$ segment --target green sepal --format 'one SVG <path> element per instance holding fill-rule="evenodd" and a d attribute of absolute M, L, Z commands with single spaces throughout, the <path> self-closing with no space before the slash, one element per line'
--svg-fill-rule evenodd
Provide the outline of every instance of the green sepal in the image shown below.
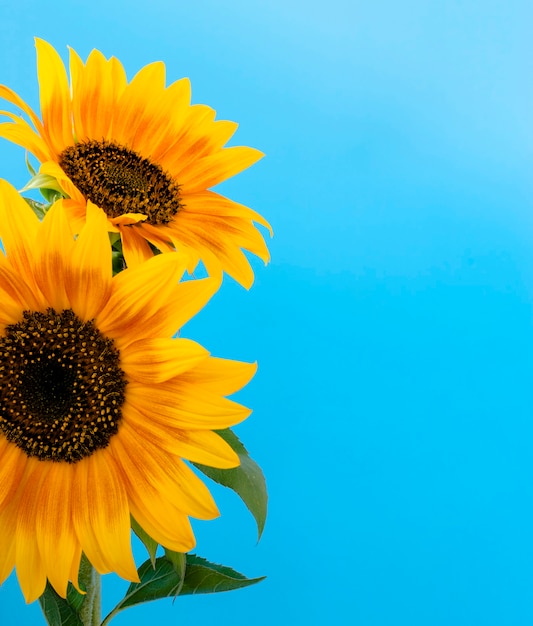
<path fill-rule="evenodd" d="M 42 220 L 47 212 L 49 210 L 50 206 L 46 204 L 38 202 L 30 198 L 24 197 L 23 198 L 33 211 L 38 218 L 42 221 Z"/>
<path fill-rule="evenodd" d="M 70 584 L 67 593 L 67 599 L 64 599 L 58 595 L 48 582 L 46 588 L 39 600 L 40 605 L 46 621 L 49 626 L 84 626 L 78 614 L 78 601 L 73 596 L 71 590 L 83 601 L 83 596 L 76 591 Z"/>
<path fill-rule="evenodd" d="M 194 466 L 207 476 L 216 482 L 235 491 L 245 504 L 256 521 L 258 532 L 258 542 L 261 537 L 266 522 L 268 497 L 264 475 L 260 467 L 249 455 L 247 451 L 236 435 L 229 429 L 214 431 L 225 440 L 238 455 L 240 460 L 240 466 L 230 469 L 218 469 L 195 463 Z"/>
<path fill-rule="evenodd" d="M 121 236 L 119 232 L 108 232 L 108 234 L 111 246 L 116 249 L 121 249 L 121 240 Z M 117 242 L 120 242 L 120 246 L 116 246 Z"/>
<path fill-rule="evenodd" d="M 46 201 L 51 205 L 57 201 L 61 199 L 65 198 L 62 192 L 54 189 L 44 188 L 40 189 L 41 194 Z"/>
<path fill-rule="evenodd" d="M 29 159 L 29 152 L 27 151 L 26 150 L 25 159 L 26 166 L 31 176 L 35 176 L 36 175 L 36 171 L 35 169 L 32 165 Z"/>
<path fill-rule="evenodd" d="M 186 560 L 185 576 L 182 580 L 173 563 L 166 556 L 157 558 L 155 569 L 149 560 L 145 561 L 138 570 L 140 582 L 131 584 L 128 589 L 124 598 L 102 622 L 102 626 L 106 626 L 114 616 L 124 609 L 146 602 L 179 595 L 185 595 L 228 591 L 245 587 L 261 581 L 264 577 L 250 579 L 228 567 L 211 563 L 204 559 L 187 553 Z"/>
<path fill-rule="evenodd" d="M 112 266 L 113 276 L 119 273 L 125 269 L 125 263 L 124 258 L 122 252 L 112 249 Z"/>
<path fill-rule="evenodd" d="M 32 176 L 30 180 L 19 192 L 23 192 L 35 189 L 43 190 L 47 190 L 54 191 L 60 194 L 61 197 L 64 197 L 64 193 L 62 189 L 57 181 L 57 179 L 47 174 L 43 174 L 39 173 Z"/>
<path fill-rule="evenodd" d="M 173 551 L 165 548 L 165 558 L 170 561 L 179 580 L 179 585 L 176 591 L 175 595 L 179 595 L 182 589 L 185 577 L 187 560 L 187 556 L 186 553 L 178 552 Z"/>
<path fill-rule="evenodd" d="M 137 536 L 143 544 L 147 550 L 153 567 L 155 568 L 156 554 L 158 546 L 158 543 L 151 537 L 144 530 L 136 521 L 132 516 L 131 519 L 131 525 L 132 529 Z"/>

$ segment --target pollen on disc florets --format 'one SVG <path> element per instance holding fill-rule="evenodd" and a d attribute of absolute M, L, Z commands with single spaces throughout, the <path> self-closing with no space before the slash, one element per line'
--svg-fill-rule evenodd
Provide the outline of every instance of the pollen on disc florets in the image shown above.
<path fill-rule="evenodd" d="M 44 460 L 74 463 L 107 446 L 111 437 L 117 432 L 122 415 L 121 411 L 125 398 L 126 377 L 120 366 L 119 353 L 112 340 L 103 336 L 92 321 L 84 322 L 70 309 L 58 313 L 50 307 L 45 313 L 25 311 L 20 322 L 6 327 L 0 339 L 0 432 L 29 456 Z"/>
<path fill-rule="evenodd" d="M 147 222 L 154 225 L 168 224 L 182 206 L 180 196 L 179 184 L 160 166 L 141 156 L 132 150 L 110 141 L 87 140 L 66 148 L 59 156 L 59 164 L 83 195 L 105 211 L 109 218 L 115 218 L 127 213 L 141 213 L 147 216 Z"/>

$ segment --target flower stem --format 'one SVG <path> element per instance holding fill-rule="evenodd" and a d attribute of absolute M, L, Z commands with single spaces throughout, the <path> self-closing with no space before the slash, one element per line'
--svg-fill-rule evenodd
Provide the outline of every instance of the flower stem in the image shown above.
<path fill-rule="evenodd" d="M 85 589 L 86 593 L 84 600 L 79 613 L 79 616 L 84 626 L 100 626 L 101 614 L 101 583 L 100 576 L 93 567 L 86 557 L 82 554 L 79 573 L 79 581 L 81 588 Z"/>

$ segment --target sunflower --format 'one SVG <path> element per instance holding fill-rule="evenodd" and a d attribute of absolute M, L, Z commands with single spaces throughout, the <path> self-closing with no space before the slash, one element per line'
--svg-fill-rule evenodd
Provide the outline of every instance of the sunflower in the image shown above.
<path fill-rule="evenodd" d="M 219 284 L 215 278 L 178 282 L 185 267 L 180 255 L 158 255 L 113 277 L 105 214 L 89 201 L 86 222 L 76 239 L 59 200 L 40 223 L 18 193 L 6 181 L 0 181 L 0 234 L 5 252 L 0 260 L 0 584 L 15 567 L 26 601 L 31 602 L 43 593 L 47 579 L 64 598 L 69 579 L 76 585 L 82 551 L 99 573 L 114 572 L 131 581 L 139 580 L 131 550 L 131 517 L 160 544 L 174 551 L 187 552 L 195 543 L 188 516 L 209 520 L 219 514 L 209 491 L 183 459 L 225 469 L 239 465 L 238 457 L 213 429 L 223 429 L 244 420 L 251 411 L 224 397 L 240 389 L 255 373 L 255 365 L 215 358 L 193 340 L 171 337 L 215 292 Z"/>
<path fill-rule="evenodd" d="M 201 260 L 211 276 L 224 270 L 247 288 L 253 283 L 253 271 L 242 249 L 248 250 L 268 263 L 269 251 L 254 221 L 270 229 L 268 222 L 257 213 L 209 189 L 247 168 L 263 156 L 258 150 L 248 147 L 224 147 L 237 128 L 237 124 L 229 121 L 215 121 L 215 111 L 204 105 L 190 105 L 190 82 L 184 78 L 165 88 L 165 67 L 162 61 L 146 65 L 128 84 L 123 66 L 116 58 L 106 59 L 98 50 L 93 50 L 84 64 L 74 50 L 70 50 L 70 85 L 64 65 L 55 49 L 45 41 L 36 39 L 38 72 L 42 121 L 15 92 L 0 85 L 0 95 L 27 115 L 31 124 L 8 111 L 0 112 L 13 121 L 0 124 L 0 135 L 26 148 L 41 162 L 40 173 L 53 176 L 69 199 L 64 204 L 75 232 L 79 232 L 85 220 L 89 200 L 101 208 L 106 215 L 108 231 L 120 233 L 124 256 L 129 268 L 153 256 L 153 247 L 162 252 L 178 251 L 186 258 L 188 271 L 192 271 Z"/>

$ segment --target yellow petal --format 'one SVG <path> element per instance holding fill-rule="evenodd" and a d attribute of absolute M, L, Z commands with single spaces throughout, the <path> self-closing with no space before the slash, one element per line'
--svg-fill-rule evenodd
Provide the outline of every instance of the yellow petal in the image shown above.
<path fill-rule="evenodd" d="M 145 482 L 153 486 L 157 492 L 170 501 L 175 507 L 188 515 L 201 519 L 213 519 L 219 515 L 216 505 L 207 487 L 181 459 L 162 451 L 148 441 L 142 439 L 126 421 L 121 426 L 120 435 L 120 441 L 128 451 L 128 455 L 121 464 L 121 474 L 129 476 L 134 488 Z"/>
<path fill-rule="evenodd" d="M 176 380 L 176 384 L 188 383 L 194 386 L 199 385 L 204 385 L 208 386 L 210 392 L 222 395 L 230 395 L 238 391 L 242 388 L 250 381 L 257 371 L 257 363 L 249 363 L 219 358 L 211 357 L 181 375 Z"/>
<path fill-rule="evenodd" d="M 183 385 L 173 384 L 169 381 L 153 386 L 153 393 L 150 397 L 146 397 L 146 387 L 132 380 L 127 386 L 127 397 L 131 405 L 146 415 L 155 415 L 160 419 L 167 420 L 171 427 L 187 429 L 223 429 L 241 422 L 251 414 L 250 410 L 232 401 L 210 393 L 201 387 L 197 388 L 190 385 Z"/>
<path fill-rule="evenodd" d="M 126 373 L 128 377 L 146 385 L 162 382 L 182 373 L 204 361 L 210 355 L 207 350 L 195 342 L 187 339 L 149 338 L 136 341 L 122 350 L 120 354 L 121 367 Z"/>
<path fill-rule="evenodd" d="M 139 127 L 146 123 L 145 118 L 150 115 L 150 107 L 146 105 L 147 101 L 146 94 L 150 93 L 152 98 L 160 98 L 165 86 L 165 67 L 163 62 L 156 62 L 143 67 L 124 90 L 117 105 L 117 111 L 113 128 L 113 137 L 119 144 L 130 146 Z"/>
<path fill-rule="evenodd" d="M 42 123 L 31 107 L 14 92 L 14 91 L 3 85 L 0 85 L 0 98 L 4 99 L 13 104 L 27 114 L 37 132 L 41 135 L 43 128 Z"/>
<path fill-rule="evenodd" d="M 108 301 L 112 288 L 112 264 L 111 249 L 107 232 L 107 218 L 104 212 L 95 205 L 89 201 L 87 208 L 87 220 L 76 241 L 67 270 L 66 287 L 69 300 L 74 311 L 80 318 L 87 321 L 94 318 Z"/>
<path fill-rule="evenodd" d="M 238 456 L 226 442 L 212 430 L 196 430 L 172 428 L 167 421 L 160 421 L 154 414 L 146 415 L 129 406 L 127 410 L 127 421 L 142 439 L 150 442 L 155 446 L 172 454 L 196 463 L 200 463 L 208 466 L 226 469 L 237 467 L 240 462 Z"/>
<path fill-rule="evenodd" d="M 0 237 L 11 266 L 19 273 L 30 286 L 36 285 L 31 269 L 33 254 L 33 249 L 35 244 L 40 223 L 38 219 L 29 206 L 7 181 L 0 180 Z"/>
<path fill-rule="evenodd" d="M 107 306 L 97 315 L 97 323 L 103 333 L 117 339 L 123 347 L 133 340 L 135 334 L 134 329 L 136 325 L 147 323 L 160 314 L 162 308 L 169 299 L 172 293 L 178 289 L 178 281 L 184 270 L 183 262 L 176 255 L 167 254 L 153 257 L 141 265 L 126 270 L 114 277 L 113 282 L 114 291 L 109 299 Z M 179 322 L 181 315 L 179 310 L 174 313 Z M 122 340 L 127 337 L 127 342 Z M 158 334 L 154 332 L 152 336 Z"/>
<path fill-rule="evenodd" d="M 4 507 L 7 502 L 11 501 L 20 485 L 25 471 L 27 456 L 14 444 L 9 442 L 2 436 L 0 439 L 0 457 L 3 461 L 0 464 L 0 509 Z"/>
<path fill-rule="evenodd" d="M 239 146 L 235 147 L 226 148 L 214 154 L 202 158 L 194 162 L 189 166 L 180 172 L 180 184 L 182 184 L 185 193 L 191 193 L 208 189 L 229 178 L 249 167 L 265 155 L 261 152 L 252 148 Z"/>
<path fill-rule="evenodd" d="M 46 297 L 51 306 L 58 311 L 72 307 L 67 292 L 67 277 L 70 271 L 70 266 L 75 244 L 70 224 L 62 207 L 61 199 L 53 205 L 46 215 L 41 225 L 39 236 L 36 241 L 34 254 L 35 276 L 37 284 Z"/>
<path fill-rule="evenodd" d="M 49 143 L 55 155 L 59 155 L 66 147 L 74 144 L 71 114 L 70 90 L 66 70 L 60 57 L 54 48 L 48 43 L 43 40 L 36 38 L 38 76 L 39 80 L 41 112 L 43 121 L 44 133 L 49 138 Z"/>
<path fill-rule="evenodd" d="M 123 255 L 126 262 L 127 267 L 131 268 L 140 265 L 147 260 L 153 257 L 154 254 L 148 243 L 139 230 L 135 225 L 120 228 Z"/>
<path fill-rule="evenodd" d="M 61 597 L 65 598 L 74 558 L 78 558 L 79 569 L 80 545 L 75 535 L 71 519 L 72 497 L 72 473 L 71 468 L 59 463 L 45 463 L 48 471 L 46 480 L 42 482 L 39 492 L 33 496 L 37 499 L 36 508 L 36 533 L 39 550 L 48 579 L 56 591 Z"/>
<path fill-rule="evenodd" d="M 40 462 L 33 458 L 28 460 L 25 476 L 19 490 L 17 504 L 17 520 L 15 536 L 17 577 L 24 596 L 29 604 L 43 594 L 46 584 L 46 573 L 45 566 L 38 547 L 36 528 L 36 519 L 38 511 L 38 495 L 42 485 L 47 477 L 50 464 Z"/>
<path fill-rule="evenodd" d="M 114 571 L 124 578 L 133 581 L 139 580 L 131 551 L 129 511 L 125 487 L 107 455 L 106 450 L 100 450 L 76 464 L 73 486 L 73 521 L 77 536 L 84 552 L 96 570 L 103 574 Z"/>
<path fill-rule="evenodd" d="M 97 138 L 101 139 L 106 137 L 110 129 L 116 104 L 113 82 L 112 62 L 106 60 L 102 53 L 94 49 L 90 54 L 85 65 L 74 50 L 70 49 L 70 68 L 72 87 L 72 104 L 76 137 L 77 141 Z"/>
<path fill-rule="evenodd" d="M 26 122 L 7 112 L 3 111 L 0 114 L 8 116 L 15 120 L 13 123 L 4 123 L 0 124 L 0 136 L 14 143 L 23 147 L 34 155 L 40 161 L 44 161 L 50 159 L 50 154 L 47 145 L 41 138 Z"/>
<path fill-rule="evenodd" d="M 16 544 L 14 540 L 16 532 L 16 522 L 15 507 L 11 506 L 3 506 L 0 515 L 0 585 L 4 582 L 11 573 L 15 566 L 16 558 Z"/>

